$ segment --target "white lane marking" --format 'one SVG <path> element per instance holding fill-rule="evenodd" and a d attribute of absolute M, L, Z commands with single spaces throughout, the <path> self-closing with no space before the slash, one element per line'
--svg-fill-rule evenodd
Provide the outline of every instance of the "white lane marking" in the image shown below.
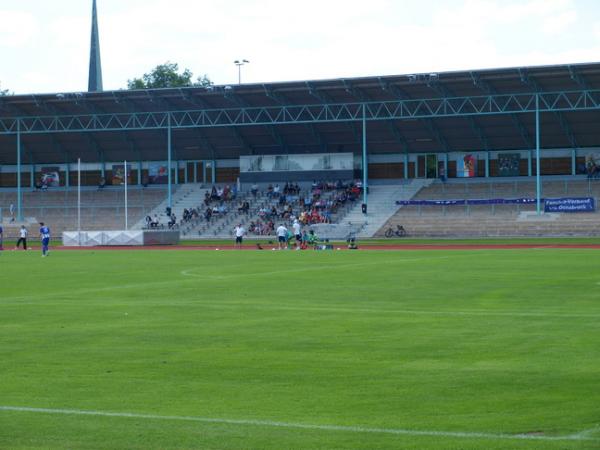
<path fill-rule="evenodd" d="M 260 420 L 216 418 L 189 416 L 176 416 L 103 411 L 68 409 L 42 408 L 7 406 L 0 406 L 1 411 L 73 415 L 111 417 L 177 421 L 186 421 L 208 423 L 286 428 L 361 433 L 369 433 L 399 435 L 484 439 L 497 440 L 529 440 L 552 441 L 589 441 L 600 442 L 600 438 L 593 438 L 576 434 L 561 436 L 549 436 L 529 434 L 513 434 L 478 432 L 419 430 L 392 428 L 378 428 L 358 426 L 326 425 Z"/>

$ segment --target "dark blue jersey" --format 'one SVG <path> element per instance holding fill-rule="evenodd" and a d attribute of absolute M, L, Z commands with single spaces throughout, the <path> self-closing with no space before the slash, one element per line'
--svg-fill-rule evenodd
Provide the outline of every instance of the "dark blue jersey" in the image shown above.
<path fill-rule="evenodd" d="M 40 228 L 40 236 L 42 240 L 45 239 L 49 239 L 50 237 L 50 229 L 46 226 L 44 226 Z"/>

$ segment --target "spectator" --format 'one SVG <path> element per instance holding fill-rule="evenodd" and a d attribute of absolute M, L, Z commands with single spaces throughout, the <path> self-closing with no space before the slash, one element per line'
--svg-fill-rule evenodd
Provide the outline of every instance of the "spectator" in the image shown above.
<path fill-rule="evenodd" d="M 158 228 L 159 224 L 159 219 L 157 215 L 155 214 L 152 220 L 151 225 L 152 228 Z"/>
<path fill-rule="evenodd" d="M 168 227 L 169 229 L 173 228 L 176 224 L 177 220 L 176 219 L 175 213 L 171 214 L 170 219 L 168 223 Z"/>

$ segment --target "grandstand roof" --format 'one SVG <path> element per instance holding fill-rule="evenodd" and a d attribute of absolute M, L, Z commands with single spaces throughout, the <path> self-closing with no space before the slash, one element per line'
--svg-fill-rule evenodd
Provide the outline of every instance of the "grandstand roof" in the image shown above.
<path fill-rule="evenodd" d="M 304 105 L 325 105 L 451 98 L 479 98 L 490 95 L 585 92 L 600 90 L 600 63 L 495 69 L 339 79 L 187 88 L 21 95 L 0 97 L 0 119 L 30 119 L 61 116 L 86 117 L 93 115 L 175 111 L 228 110 Z M 369 153 L 430 152 L 522 149 L 535 147 L 535 117 L 528 108 L 526 113 L 420 116 L 368 121 L 367 137 Z M 246 154 L 333 152 L 361 152 L 361 122 L 355 118 L 351 120 L 329 121 L 290 121 L 274 124 L 254 124 L 240 123 L 231 126 L 173 127 L 173 150 L 175 159 L 191 159 L 234 158 Z M 81 157 L 83 161 L 154 160 L 166 160 L 167 135 L 162 124 L 151 129 L 110 130 L 106 131 L 44 132 L 27 133 L 22 128 L 23 162 L 48 163 L 72 162 Z M 600 145 L 600 111 L 596 107 L 588 109 L 565 108 L 541 115 L 542 148 L 590 147 Z M 0 164 L 14 164 L 16 160 L 15 128 L 0 128 Z"/>

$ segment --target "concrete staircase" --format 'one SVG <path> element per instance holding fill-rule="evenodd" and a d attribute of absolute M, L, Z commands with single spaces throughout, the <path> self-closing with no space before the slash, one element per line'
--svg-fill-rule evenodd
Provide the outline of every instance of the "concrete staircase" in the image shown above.
<path fill-rule="evenodd" d="M 181 221 L 183 214 L 182 210 L 201 206 L 204 198 L 204 192 L 206 189 L 204 185 L 200 183 L 190 183 L 178 186 L 172 195 L 172 211 L 176 216 L 177 222 Z M 166 214 L 166 208 L 168 204 L 168 196 L 148 214 L 152 217 L 158 216 L 160 224 L 166 226 L 169 220 Z M 146 226 L 145 218 L 135 224 L 132 229 L 140 229 Z"/>
<path fill-rule="evenodd" d="M 340 223 L 351 224 L 360 228 L 357 237 L 371 237 L 399 210 L 400 206 L 396 205 L 396 201 L 401 200 L 409 200 L 415 196 L 419 191 L 433 182 L 431 179 L 414 179 L 409 182 L 403 182 L 402 184 L 386 185 L 372 185 L 369 187 L 368 204 L 368 212 L 366 216 L 362 212 L 362 201 L 357 201 L 355 206 L 351 209 L 347 215 L 340 220 Z"/>
<path fill-rule="evenodd" d="M 251 214 L 244 214 L 237 211 L 238 206 L 241 202 L 248 201 L 250 205 L 250 212 L 256 210 L 256 203 L 254 198 L 249 192 L 239 192 L 234 200 L 225 203 L 229 211 L 224 215 L 212 215 L 210 222 L 205 222 L 203 214 L 205 209 L 201 208 L 201 217 L 194 222 L 182 228 L 182 239 L 213 238 L 229 238 L 233 234 L 233 230 L 236 225 L 240 223 L 247 227 Z"/>

